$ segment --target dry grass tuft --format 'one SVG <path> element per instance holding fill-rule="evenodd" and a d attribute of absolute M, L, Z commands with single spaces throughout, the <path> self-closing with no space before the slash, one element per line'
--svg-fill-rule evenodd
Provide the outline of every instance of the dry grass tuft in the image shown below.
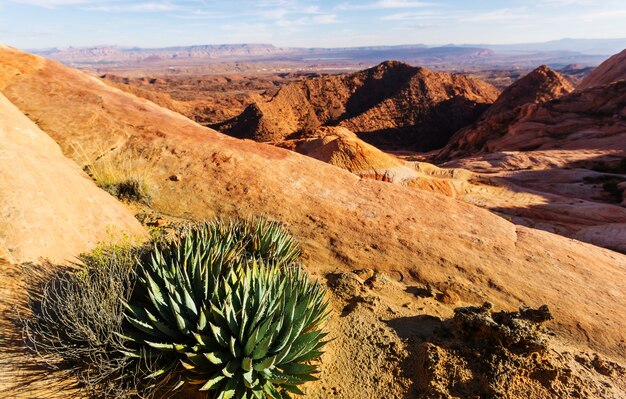
<path fill-rule="evenodd" d="M 89 157 L 80 144 L 72 145 L 84 165 L 84 169 L 96 183 L 100 187 L 114 196 L 122 200 L 143 203 L 150 206 L 155 187 L 151 177 L 156 166 L 156 157 L 152 154 L 133 149 L 122 152 L 116 151 L 100 151 L 100 155 L 93 159 Z"/>

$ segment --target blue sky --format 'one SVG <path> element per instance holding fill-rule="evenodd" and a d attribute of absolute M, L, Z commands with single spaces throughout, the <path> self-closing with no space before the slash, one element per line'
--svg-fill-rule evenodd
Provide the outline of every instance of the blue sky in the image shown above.
<path fill-rule="evenodd" d="M 280 46 L 327 47 L 421 43 L 436 44 L 537 42 L 563 38 L 626 38 L 626 0 L 545 0 L 509 1 L 477 0 L 472 1 L 370 0 L 322 1 L 298 0 L 260 0 L 256 1 L 198 0 L 173 1 L 167 0 L 103 0 L 0 0 L 0 42 L 25 49 L 113 44 L 126 46 L 159 47 L 178 45 L 236 43 L 270 43 Z"/>

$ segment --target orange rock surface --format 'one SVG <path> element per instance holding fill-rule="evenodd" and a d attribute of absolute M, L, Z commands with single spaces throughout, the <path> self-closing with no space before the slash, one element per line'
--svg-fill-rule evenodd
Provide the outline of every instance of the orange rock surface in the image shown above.
<path fill-rule="evenodd" d="M 145 238 L 145 231 L 130 211 L 108 194 L 96 186 L 90 178 L 73 162 L 65 157 L 57 144 L 4 97 L 0 94 L 0 187 L 0 257 L 13 262 L 38 261 L 43 258 L 55 262 L 76 261 L 75 256 L 92 249 L 98 244 L 120 239 L 123 234 Z"/>

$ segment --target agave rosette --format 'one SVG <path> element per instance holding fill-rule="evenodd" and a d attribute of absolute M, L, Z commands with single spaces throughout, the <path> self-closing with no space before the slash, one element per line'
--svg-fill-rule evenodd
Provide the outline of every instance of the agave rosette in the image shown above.
<path fill-rule="evenodd" d="M 136 357 L 151 356 L 159 359 L 160 368 L 148 377 L 155 378 L 161 375 L 179 375 L 179 387 L 186 381 L 197 385 L 200 391 L 213 391 L 218 398 L 286 398 L 292 393 L 301 394 L 300 385 L 315 378 L 317 367 L 310 362 L 322 355 L 325 335 L 323 326 L 329 314 L 325 291 L 319 284 L 310 282 L 300 266 L 290 263 L 295 252 L 290 237 L 277 228 L 282 244 L 277 246 L 270 235 L 258 234 L 258 229 L 251 235 L 257 239 L 241 240 L 233 228 L 208 224 L 192 230 L 181 239 L 172 243 L 162 251 L 155 247 L 151 260 L 140 265 L 137 291 L 126 307 L 127 319 L 132 328 L 127 334 Z M 264 257 L 259 253 L 283 254 L 284 258 Z M 233 242 L 245 242 L 245 245 L 232 245 Z"/>

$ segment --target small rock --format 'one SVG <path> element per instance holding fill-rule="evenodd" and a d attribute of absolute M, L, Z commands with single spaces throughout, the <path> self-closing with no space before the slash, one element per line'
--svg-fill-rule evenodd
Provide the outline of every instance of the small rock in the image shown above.
<path fill-rule="evenodd" d="M 459 295 L 452 291 L 445 291 L 447 292 L 440 293 L 436 295 L 436 300 L 442 303 L 449 304 L 454 304 L 460 301 L 460 299 Z"/>
<path fill-rule="evenodd" d="M 169 178 L 170 181 L 174 181 L 177 182 L 181 180 L 181 176 L 177 174 L 173 174 L 175 175 L 171 175 Z"/>
<path fill-rule="evenodd" d="M 163 227 L 166 223 L 164 219 L 159 217 L 153 220 L 145 224 L 148 226 L 153 227 Z"/>
<path fill-rule="evenodd" d="M 353 273 L 355 274 L 364 281 L 368 280 L 374 276 L 374 270 L 370 269 L 361 269 L 359 270 L 354 270 Z"/>

